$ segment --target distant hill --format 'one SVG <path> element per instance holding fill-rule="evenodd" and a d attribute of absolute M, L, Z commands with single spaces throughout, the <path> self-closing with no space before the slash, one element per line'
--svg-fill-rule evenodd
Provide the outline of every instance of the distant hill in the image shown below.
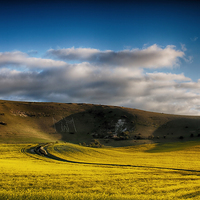
<path fill-rule="evenodd" d="M 158 113 L 144 111 L 135 109 L 113 106 L 88 104 L 62 103 L 24 102 L 7 101 L 1 100 L 0 103 L 0 143 L 44 142 L 67 141 L 65 142 L 88 144 L 95 139 L 102 144 L 110 146 L 123 146 L 147 143 L 162 142 L 160 143 L 193 140 L 200 140 L 200 117 L 194 116 L 189 116 L 173 115 Z"/>

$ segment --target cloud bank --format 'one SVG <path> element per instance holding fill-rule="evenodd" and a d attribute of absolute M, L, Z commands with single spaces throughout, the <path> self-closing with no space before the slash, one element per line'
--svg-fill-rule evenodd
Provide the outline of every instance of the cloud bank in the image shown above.
<path fill-rule="evenodd" d="M 39 101 L 72 102 L 80 102 L 113 105 L 124 106 L 157 112 L 200 115 L 200 78 L 196 83 L 183 74 L 164 73 L 158 72 L 147 73 L 144 68 L 152 68 L 173 67 L 180 64 L 180 58 L 184 58 L 184 52 L 176 50 L 174 46 L 167 46 L 165 49 L 154 45 L 145 49 L 125 50 L 117 52 L 109 51 L 101 51 L 96 49 L 70 48 L 71 49 L 48 50 L 47 53 L 52 59 L 35 58 L 21 52 L 8 52 L 0 53 L 0 98 L 14 100 Z M 80 61 L 75 64 L 67 63 L 67 61 Z"/>
<path fill-rule="evenodd" d="M 124 50 L 116 52 L 110 50 L 102 51 L 97 49 L 83 48 L 77 48 L 57 49 L 59 50 L 52 49 L 48 50 L 47 55 L 56 58 L 68 61 L 74 60 L 82 62 L 84 61 L 92 63 L 100 64 L 108 66 L 127 66 L 133 68 L 133 67 L 142 68 L 154 68 L 171 67 L 178 64 L 178 58 L 184 57 L 184 51 L 175 50 L 175 46 L 169 45 L 163 49 L 155 44 L 147 48 L 141 50 L 137 49 L 129 50 Z"/>

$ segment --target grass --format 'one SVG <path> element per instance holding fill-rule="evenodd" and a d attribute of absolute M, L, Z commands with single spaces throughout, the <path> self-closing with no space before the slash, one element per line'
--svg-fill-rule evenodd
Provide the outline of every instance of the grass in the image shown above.
<path fill-rule="evenodd" d="M 84 147 L 68 143 L 59 143 L 48 147 L 48 151 L 56 158 L 62 158 L 62 161 L 58 159 L 50 159 L 26 151 L 37 144 L 0 144 L 0 185 L 1 189 L 0 194 L 0 199 L 96 199 L 154 199 L 200 199 L 200 171 L 198 171 L 200 167 L 199 155 L 200 151 L 200 144 L 197 142 L 189 142 L 182 145 L 180 150 L 172 150 L 170 144 L 165 146 L 147 145 L 142 145 L 133 147 L 115 148 L 102 148 L 98 149 L 94 148 Z M 171 151 L 162 151 L 167 148 Z M 156 147 L 161 149 L 155 151 Z"/>
<path fill-rule="evenodd" d="M 123 146 L 130 146 L 135 144 L 161 142 L 161 143 L 181 141 L 179 136 L 183 137 L 182 141 L 193 140 L 197 139 L 200 132 L 200 117 L 173 115 L 149 112 L 128 108 L 113 106 L 86 104 L 76 104 L 33 102 L 24 102 L 6 101 L 0 100 L 0 127 L 0 143 L 31 143 L 58 141 L 64 141 L 77 144 L 85 142 L 86 144 L 90 144 L 93 138 L 92 135 L 97 134 L 101 144 L 118 147 Z M 121 119 L 125 119 L 130 138 L 129 140 L 120 140 L 118 141 L 111 139 L 105 141 L 104 136 L 115 133 L 116 123 Z M 74 125 L 66 122 L 72 120 L 73 118 Z M 139 136 L 144 139 L 136 139 Z M 190 137 L 192 133 L 195 137 Z M 149 136 L 153 137 L 150 140 Z M 73 132 L 75 134 L 69 134 Z"/>

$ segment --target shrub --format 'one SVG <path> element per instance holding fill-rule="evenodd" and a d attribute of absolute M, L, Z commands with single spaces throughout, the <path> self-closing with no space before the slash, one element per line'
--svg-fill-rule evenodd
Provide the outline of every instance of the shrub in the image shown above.
<path fill-rule="evenodd" d="M 105 146 L 101 144 L 98 140 L 94 139 L 88 146 L 90 147 L 97 148 L 98 148 Z M 84 146 L 83 143 L 82 145 Z M 85 145 L 86 147 L 86 144 Z"/>
<path fill-rule="evenodd" d="M 122 135 L 125 136 L 129 136 L 130 134 L 130 132 L 128 131 L 122 132 Z"/>
<path fill-rule="evenodd" d="M 184 137 L 182 136 L 180 136 L 179 139 L 184 139 Z"/>
<path fill-rule="evenodd" d="M 83 141 L 82 146 L 86 146 L 88 145 L 84 142 Z"/>
<path fill-rule="evenodd" d="M 194 136 L 193 132 L 191 135 L 190 133 L 190 137 L 194 137 Z"/>
<path fill-rule="evenodd" d="M 96 146 L 97 145 L 101 143 L 97 140 L 95 139 L 94 138 L 93 142 Z"/>
<path fill-rule="evenodd" d="M 89 145 L 89 147 L 94 147 L 92 148 L 96 147 L 95 143 L 93 142 L 92 141 Z"/>
<path fill-rule="evenodd" d="M 119 138 L 120 140 L 124 140 L 125 139 L 124 136 L 120 136 Z"/>
<path fill-rule="evenodd" d="M 137 136 L 136 139 L 141 139 L 141 136 Z"/>
<path fill-rule="evenodd" d="M 6 125 L 8 124 L 2 121 L 0 121 L 0 124 L 2 125 Z"/>

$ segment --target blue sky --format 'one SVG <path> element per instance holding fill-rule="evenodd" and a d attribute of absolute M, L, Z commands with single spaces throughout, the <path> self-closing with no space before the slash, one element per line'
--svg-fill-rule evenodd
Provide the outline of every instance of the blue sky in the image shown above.
<path fill-rule="evenodd" d="M 1 4 L 0 11 L 1 24 L 0 39 L 0 74 L 1 78 L 0 95 L 1 99 L 37 101 L 79 102 L 109 104 L 132 107 L 159 112 L 182 114 L 200 114 L 200 95 L 198 91 L 200 84 L 199 50 L 200 40 L 200 16 L 199 12 L 200 4 L 194 1 L 66 1 L 25 1 L 11 1 Z M 159 93 L 158 86 L 163 85 L 163 94 Z M 164 76 L 166 81 L 159 82 Z M 61 72 L 67 76 L 61 78 Z M 49 88 L 51 84 L 58 87 Z"/>

